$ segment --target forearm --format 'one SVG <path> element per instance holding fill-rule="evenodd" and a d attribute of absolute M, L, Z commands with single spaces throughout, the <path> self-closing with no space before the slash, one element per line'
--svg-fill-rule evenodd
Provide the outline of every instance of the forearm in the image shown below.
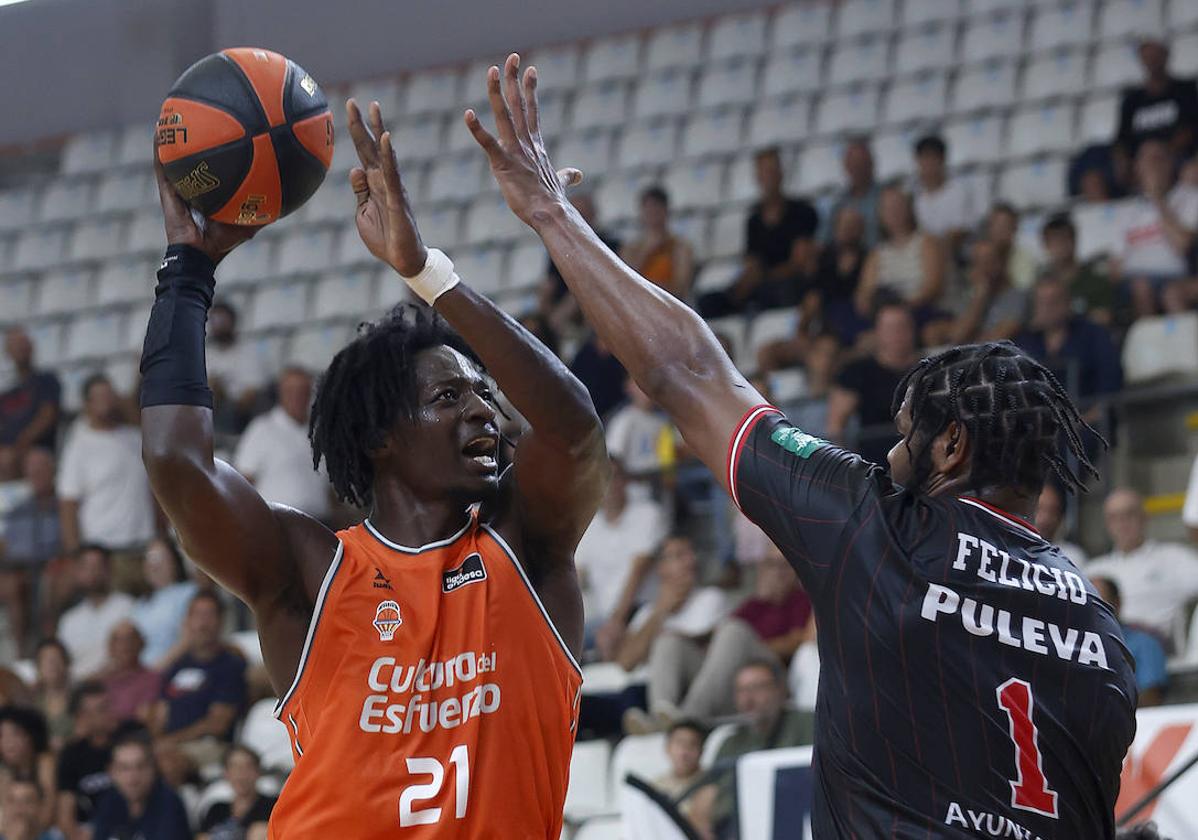
<path fill-rule="evenodd" d="M 15 445 L 18 450 L 26 449 L 54 427 L 58 418 L 58 409 L 56 405 L 47 404 L 42 406 L 29 424 L 16 438 Z"/>
<path fill-rule="evenodd" d="M 204 717 L 192 724 L 170 733 L 164 736 L 164 740 L 179 743 L 183 743 L 203 737 L 223 737 L 232 721 L 232 716 L 225 708 L 217 709 L 213 708 Z"/>
<path fill-rule="evenodd" d="M 618 664 L 626 671 L 630 671 L 634 669 L 647 659 L 652 643 L 661 631 L 667 615 L 660 611 L 655 610 L 648 621 L 638 630 L 625 636 L 619 648 L 616 658 Z"/>

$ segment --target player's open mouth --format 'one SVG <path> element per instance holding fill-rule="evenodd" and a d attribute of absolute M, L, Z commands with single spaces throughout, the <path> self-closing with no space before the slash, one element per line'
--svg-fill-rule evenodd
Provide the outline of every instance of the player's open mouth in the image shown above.
<path fill-rule="evenodd" d="M 487 435 L 477 437 L 468 442 L 462 451 L 466 457 L 487 471 L 494 471 L 497 467 L 496 455 L 498 447 L 498 440 L 496 436 Z"/>

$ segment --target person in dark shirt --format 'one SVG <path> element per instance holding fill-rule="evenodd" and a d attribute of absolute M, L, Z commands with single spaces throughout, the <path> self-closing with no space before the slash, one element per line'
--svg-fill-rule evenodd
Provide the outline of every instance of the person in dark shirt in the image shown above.
<path fill-rule="evenodd" d="M 195 595 L 189 607 L 185 623 L 186 650 L 164 674 L 161 699 L 151 713 L 151 729 L 159 740 L 178 745 L 199 767 L 219 759 L 232 735 L 234 720 L 246 703 L 247 691 L 244 659 L 227 648 L 220 639 L 225 606 L 213 592 L 203 590 Z"/>
<path fill-rule="evenodd" d="M 33 344 L 27 333 L 19 327 L 13 327 L 5 334 L 5 349 L 15 369 L 17 383 L 8 390 L 0 393 L 0 447 L 14 446 L 20 457 L 28 448 L 36 446 L 54 450 L 60 409 L 61 385 L 52 372 L 35 370 Z"/>
<path fill-rule="evenodd" d="M 1064 212 L 1048 217 L 1041 229 L 1041 239 L 1047 259 L 1041 276 L 1053 276 L 1066 283 L 1070 293 L 1072 310 L 1076 314 L 1083 314 L 1091 320 L 1102 325 L 1110 325 L 1115 319 L 1116 302 L 1112 280 L 1104 270 L 1100 270 L 1094 261 L 1079 262 L 1076 251 L 1076 228 L 1069 213 Z"/>
<path fill-rule="evenodd" d="M 200 834 L 198 840 L 255 840 L 266 836 L 267 825 L 275 800 L 258 792 L 257 785 L 261 772 L 261 764 L 259 755 L 247 746 L 237 745 L 230 750 L 225 759 L 225 777 L 233 790 L 233 800 L 215 802 L 200 818 Z"/>
<path fill-rule="evenodd" d="M 833 440 L 842 441 L 848 438 L 849 421 L 855 416 L 859 422 L 857 449 L 863 457 L 876 463 L 885 463 L 885 456 L 897 438 L 893 428 L 890 401 L 900 380 L 906 372 L 917 360 L 914 319 L 909 308 L 901 303 L 891 302 L 880 307 L 875 318 L 875 348 L 872 354 L 847 364 L 841 371 L 829 396 L 827 434 Z"/>
<path fill-rule="evenodd" d="M 180 796 L 159 778 L 150 742 L 144 733 L 134 732 L 120 738 L 113 747 L 109 770 L 113 787 L 99 796 L 92 822 L 92 840 L 192 840 L 192 834 L 184 806 Z"/>
<path fill-rule="evenodd" d="M 1158 39 L 1146 39 L 1139 45 L 1139 56 L 1145 70 L 1145 82 L 1124 91 L 1121 99 L 1116 144 L 1125 161 L 1133 159 L 1140 143 L 1147 139 L 1164 139 L 1180 159 L 1192 152 L 1198 139 L 1198 90 L 1193 79 L 1183 79 L 1172 76 L 1168 73 L 1169 47 Z M 1130 168 L 1125 164 L 1123 168 L 1129 177 L 1125 179 L 1130 186 Z"/>
<path fill-rule="evenodd" d="M 26 451 L 23 461 L 23 471 L 32 495 L 8 511 L 0 523 L 0 600 L 7 610 L 9 629 L 18 651 L 26 651 L 30 628 L 42 626 L 42 605 L 47 599 L 43 590 L 44 572 L 49 563 L 62 555 L 61 534 L 59 524 L 59 507 L 55 486 L 55 460 L 51 450 L 35 447 Z"/>
<path fill-rule="evenodd" d="M 539 312 L 545 317 L 556 333 L 563 334 L 581 321 L 577 304 L 569 293 L 557 266 L 551 258 L 547 258 L 545 275 L 539 291 Z M 618 253 L 623 245 L 620 239 L 599 226 L 599 212 L 593 196 L 589 192 L 579 191 L 571 195 L 570 202 L 605 245 Z"/>
<path fill-rule="evenodd" d="M 744 264 L 741 274 L 729 289 L 704 295 L 698 301 L 699 311 L 706 317 L 718 317 L 744 311 L 772 308 L 797 302 L 796 280 L 808 274 L 807 266 L 813 268 L 818 251 L 816 236 L 819 224 L 818 213 L 810 203 L 802 199 L 788 198 L 783 192 L 783 174 L 780 153 L 775 147 L 758 151 L 755 156 L 755 174 L 761 197 L 747 220 Z"/>
<path fill-rule="evenodd" d="M 74 837 L 77 826 L 86 825 L 93 816 L 96 799 L 112 786 L 108 771 L 111 760 L 113 735 L 116 730 L 116 721 L 109 706 L 106 688 L 98 682 L 84 682 L 78 686 L 72 696 L 71 713 L 75 723 L 75 739 L 67 744 L 59 754 L 57 766 L 57 824 L 70 836 Z"/>
<path fill-rule="evenodd" d="M 612 411 L 626 399 L 625 382 L 627 375 L 619 361 L 603 343 L 591 334 L 577 351 L 569 366 L 571 373 L 587 388 L 598 415 L 606 420 Z"/>

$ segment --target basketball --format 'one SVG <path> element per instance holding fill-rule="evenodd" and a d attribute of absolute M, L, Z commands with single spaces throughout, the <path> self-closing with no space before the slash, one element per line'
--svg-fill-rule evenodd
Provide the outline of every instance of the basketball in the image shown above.
<path fill-rule="evenodd" d="M 258 48 L 234 48 L 212 54 L 189 67 L 174 84 L 162 106 L 157 123 L 157 152 L 168 178 L 183 199 L 202 214 L 219 222 L 262 227 L 296 210 L 317 190 L 325 176 L 333 154 L 333 123 L 326 98 L 312 77 L 296 64 L 278 53 Z"/>

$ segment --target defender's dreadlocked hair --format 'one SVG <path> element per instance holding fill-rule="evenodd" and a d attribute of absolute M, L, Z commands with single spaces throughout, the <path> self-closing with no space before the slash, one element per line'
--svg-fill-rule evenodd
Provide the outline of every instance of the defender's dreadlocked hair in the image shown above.
<path fill-rule="evenodd" d="M 373 464 L 369 454 L 383 445 L 385 436 L 400 418 L 414 419 L 417 404 L 414 359 L 422 350 L 445 345 L 460 352 L 483 369 L 482 363 L 461 337 L 432 309 L 401 303 L 379 322 L 361 324 L 357 338 L 337 353 L 319 381 L 311 413 L 309 433 L 314 464 L 318 469 L 322 458 L 338 498 L 363 508 L 372 504 Z"/>
<path fill-rule="evenodd" d="M 896 415 L 907 392 L 911 388 L 911 429 L 904 442 L 910 455 L 912 439 L 918 439 L 919 455 L 912 458 L 920 480 L 930 467 L 928 443 L 954 420 L 967 430 L 972 454 L 970 479 L 974 487 L 1009 486 L 1023 495 L 1038 495 L 1050 468 L 1067 490 L 1083 490 L 1087 478 L 1096 478 L 1098 473 L 1086 455 L 1082 436 L 1085 431 L 1095 435 L 1106 447 L 1106 441 L 1081 418 L 1074 404 L 1053 373 L 1008 341 L 955 347 L 923 360 L 900 381 L 893 398 L 892 411 Z M 1080 476 L 1068 465 L 1060 444 L 1061 436 L 1080 466 Z"/>

